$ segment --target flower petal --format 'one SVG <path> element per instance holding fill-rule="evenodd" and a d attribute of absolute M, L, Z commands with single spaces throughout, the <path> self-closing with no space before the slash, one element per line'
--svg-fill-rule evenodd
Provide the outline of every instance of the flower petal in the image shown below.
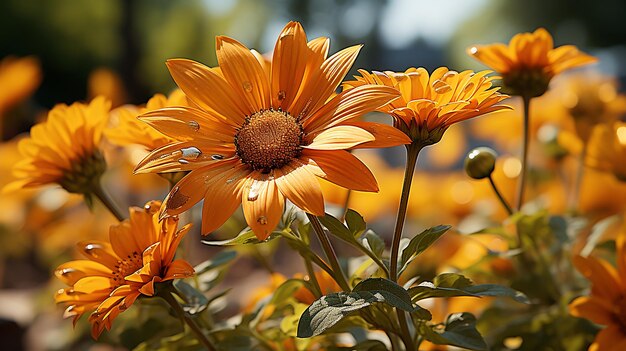
<path fill-rule="evenodd" d="M 183 59 L 171 59 L 166 62 L 168 68 L 172 76 L 176 83 L 190 99 L 202 108 L 208 111 L 214 111 L 218 114 L 224 116 L 234 126 L 238 126 L 244 123 L 244 119 L 247 113 L 246 107 L 240 100 L 236 93 L 224 78 L 212 69 L 200 63 L 191 60 Z"/>
<path fill-rule="evenodd" d="M 234 144 L 230 145 L 210 143 L 206 143 L 201 140 L 196 140 L 192 141 L 176 142 L 164 146 L 152 151 L 139 162 L 135 168 L 134 173 L 155 173 L 168 172 L 189 171 L 213 164 L 222 160 L 232 158 L 235 154 L 235 149 Z"/>
<path fill-rule="evenodd" d="M 307 44 L 306 35 L 301 25 L 297 22 L 289 22 L 282 31 L 277 41 L 272 58 L 271 78 L 271 89 L 272 105 L 275 109 L 279 107 L 285 110 L 289 108 L 294 100 L 302 82 L 305 71 L 310 50 Z"/>
<path fill-rule="evenodd" d="M 392 126 L 380 123 L 356 121 L 348 121 L 350 122 L 345 122 L 341 125 L 349 125 L 361 128 L 367 131 L 375 137 L 376 140 L 357 145 L 359 146 L 355 147 L 359 149 L 364 148 L 384 148 L 397 146 L 411 143 L 411 139 L 404 133 L 398 129 Z"/>
<path fill-rule="evenodd" d="M 592 297 L 579 297 L 569 304 L 569 311 L 572 315 L 588 319 L 596 323 L 604 325 L 609 325 L 613 323 L 613 305 L 608 301 Z"/>
<path fill-rule="evenodd" d="M 363 85 L 343 92 L 334 97 L 307 119 L 303 121 L 303 127 L 307 133 L 313 133 L 336 125 L 375 110 L 380 107 L 388 103 L 399 96 L 398 90 L 392 87 L 369 85 Z"/>
<path fill-rule="evenodd" d="M 375 140 L 375 137 L 367 131 L 359 127 L 346 125 L 341 125 L 326 129 L 316 134 L 311 138 L 312 135 L 308 135 L 306 139 L 312 139 L 309 145 L 303 146 L 303 148 L 322 150 L 331 150 L 348 149 L 367 142 L 371 142 Z"/>
<path fill-rule="evenodd" d="M 371 172 L 366 165 L 353 155 L 344 150 L 335 150 L 325 151 L 304 149 L 300 158 L 307 166 L 311 172 L 317 176 L 327 180 L 338 185 L 352 190 L 378 192 L 378 187 L 376 180 Z"/>
<path fill-rule="evenodd" d="M 299 164 L 299 162 L 292 162 L 292 163 L 279 169 L 274 170 L 275 180 L 279 190 L 283 195 L 298 207 L 306 212 L 319 216 L 324 216 L 324 201 L 320 185 L 316 178 L 307 168 L 307 166 Z"/>
<path fill-rule="evenodd" d="M 233 142 L 237 129 L 231 125 L 221 116 L 190 107 L 170 107 L 148 112 L 138 117 L 140 120 L 149 124 L 160 132 L 170 137 L 180 141 L 190 141 L 200 138 L 211 142 L 228 144 Z"/>
<path fill-rule="evenodd" d="M 271 107 L 270 95 L 270 91 L 267 79 L 263 70 L 259 62 L 249 49 L 237 41 L 231 38 L 222 36 L 216 37 L 216 53 L 220 68 L 226 79 L 230 84 L 232 89 L 236 91 L 245 104 L 245 114 L 250 115 L 262 110 Z"/>
<path fill-rule="evenodd" d="M 279 191 L 274 180 L 267 179 L 267 176 L 258 172 L 254 172 L 244 185 L 242 200 L 242 207 L 246 221 L 259 240 L 265 240 L 277 226 L 281 218 L 284 208 L 284 197 Z"/>

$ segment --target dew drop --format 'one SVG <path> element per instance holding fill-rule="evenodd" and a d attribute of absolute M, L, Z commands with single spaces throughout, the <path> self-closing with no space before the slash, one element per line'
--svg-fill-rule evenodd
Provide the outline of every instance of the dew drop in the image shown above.
<path fill-rule="evenodd" d="M 249 200 L 247 201 L 253 201 L 257 200 L 259 196 L 259 192 L 261 184 L 259 181 L 255 180 L 253 180 L 252 184 L 249 191 L 247 199 Z"/>
<path fill-rule="evenodd" d="M 198 131 L 200 128 L 199 122 L 192 120 L 187 123 L 190 128 L 195 131 Z"/>
<path fill-rule="evenodd" d="M 476 47 L 472 47 L 469 51 L 471 55 L 475 55 L 478 51 L 478 48 Z"/>
<path fill-rule="evenodd" d="M 198 158 L 202 153 L 197 147 L 191 147 L 183 148 L 180 150 L 182 154 L 182 158 L 186 159 L 187 160 L 193 160 Z"/>
<path fill-rule="evenodd" d="M 189 164 L 189 161 L 185 159 L 179 159 L 178 162 L 182 164 Z"/>
<path fill-rule="evenodd" d="M 97 244 L 87 244 L 84 248 L 85 253 L 95 258 L 98 258 L 99 256 L 97 251 L 103 249 L 103 248 L 101 245 Z"/>
<path fill-rule="evenodd" d="M 244 90 L 249 93 L 252 92 L 252 84 L 248 81 L 244 81 L 242 85 Z"/>
<path fill-rule="evenodd" d="M 283 101 L 286 97 L 286 92 L 284 90 L 280 90 L 279 92 L 278 90 L 278 95 L 277 97 L 279 101 Z"/>
<path fill-rule="evenodd" d="M 146 212 L 150 211 L 151 209 L 151 204 L 147 203 L 149 204 L 145 204 L 144 209 Z"/>
<path fill-rule="evenodd" d="M 211 159 L 216 160 L 220 160 L 224 159 L 224 155 L 218 154 L 213 154 L 212 156 L 211 154 Z"/>
<path fill-rule="evenodd" d="M 234 178 L 230 178 L 226 180 L 226 184 L 230 184 L 234 182 L 236 179 L 237 178 L 232 177 Z"/>
<path fill-rule="evenodd" d="M 262 225 L 267 225 L 268 221 L 266 216 L 259 216 L 257 219 L 257 223 L 261 224 Z"/>

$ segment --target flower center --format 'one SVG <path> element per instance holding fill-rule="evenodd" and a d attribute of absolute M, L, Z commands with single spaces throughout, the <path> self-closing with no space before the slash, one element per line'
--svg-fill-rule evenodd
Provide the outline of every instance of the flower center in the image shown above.
<path fill-rule="evenodd" d="M 303 132 L 303 128 L 291 115 L 281 110 L 268 109 L 260 111 L 248 117 L 235 138 L 237 154 L 243 163 L 249 165 L 252 169 L 267 173 L 274 169 L 281 168 L 300 155 Z"/>
<path fill-rule="evenodd" d="M 116 287 L 117 286 L 123 285 L 125 281 L 125 277 L 133 273 L 142 268 L 143 262 L 142 256 L 136 251 L 121 260 L 115 265 L 115 269 L 112 273 L 113 278 L 112 279 Z"/>

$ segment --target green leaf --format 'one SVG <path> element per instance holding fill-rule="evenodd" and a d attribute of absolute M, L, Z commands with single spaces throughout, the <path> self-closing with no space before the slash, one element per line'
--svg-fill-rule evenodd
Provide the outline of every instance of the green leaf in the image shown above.
<path fill-rule="evenodd" d="M 201 275 L 216 268 L 220 267 L 230 262 L 236 257 L 237 253 L 234 251 L 221 251 L 215 255 L 212 259 L 207 260 L 194 267 L 196 275 Z"/>
<path fill-rule="evenodd" d="M 275 232 L 271 233 L 267 239 L 260 241 L 251 230 L 247 230 L 242 232 L 234 238 L 229 239 L 225 240 L 200 240 L 203 244 L 211 246 L 232 246 L 252 244 L 257 244 L 266 243 L 280 236 L 280 232 Z"/>
<path fill-rule="evenodd" d="M 412 260 L 429 247 L 442 235 L 452 227 L 449 225 L 438 225 L 424 231 L 412 238 L 402 252 L 399 267 L 400 267 L 399 272 L 403 272 L 406 267 Z"/>
<path fill-rule="evenodd" d="M 451 345 L 474 350 L 487 350 L 487 345 L 481 335 L 476 329 L 476 319 L 471 313 L 458 313 L 449 315 L 442 330 L 435 325 L 427 323 L 421 323 L 418 327 L 418 333 L 427 340 L 435 344 L 442 345 Z"/>
<path fill-rule="evenodd" d="M 348 227 L 347 227 L 340 221 L 338 219 L 327 213 L 326 213 L 324 217 L 319 217 L 320 222 L 330 231 L 330 233 L 345 241 L 349 243 L 355 243 L 356 240 L 351 231 Z"/>
<path fill-rule="evenodd" d="M 397 284 L 387 279 L 379 278 L 371 278 L 363 281 L 355 286 L 352 292 L 344 292 L 334 293 L 323 296 L 308 307 L 301 316 L 298 328 L 298 337 L 309 337 L 319 335 L 331 327 L 350 314 L 363 308 L 370 306 L 375 303 L 385 303 L 391 306 L 410 312 L 414 311 L 408 292 L 403 288 Z"/>
<path fill-rule="evenodd" d="M 206 296 L 192 286 L 181 280 L 176 280 L 173 285 L 183 294 L 187 297 L 187 302 L 183 306 L 184 311 L 190 315 L 194 315 L 199 313 L 203 311 L 208 305 L 209 301 Z"/>
<path fill-rule="evenodd" d="M 463 276 L 458 274 L 448 273 L 444 273 L 434 278 L 434 283 L 424 282 L 419 285 L 409 289 L 409 293 L 414 302 L 427 298 L 440 297 L 446 297 L 469 296 L 477 297 L 486 296 L 500 296 L 513 298 L 515 301 L 528 304 L 529 302 L 528 298 L 522 293 L 513 289 L 504 286 L 493 284 L 473 285 L 471 281 Z"/>
<path fill-rule="evenodd" d="M 376 257 L 381 258 L 385 248 L 385 243 L 383 239 L 371 230 L 367 230 L 364 235 L 362 239 L 362 245 L 367 249 L 373 253 Z"/>
<path fill-rule="evenodd" d="M 366 223 L 363 217 L 357 212 L 349 208 L 345 216 L 345 220 L 349 230 L 354 238 L 358 238 L 366 229 Z"/>

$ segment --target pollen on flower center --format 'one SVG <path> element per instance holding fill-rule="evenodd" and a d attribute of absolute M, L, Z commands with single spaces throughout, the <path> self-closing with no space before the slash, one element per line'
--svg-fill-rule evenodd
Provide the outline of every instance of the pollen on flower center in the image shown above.
<path fill-rule="evenodd" d="M 253 169 L 267 173 L 274 169 L 282 167 L 300 155 L 303 132 L 302 127 L 291 115 L 283 111 L 270 109 L 258 112 L 247 118 L 245 123 L 241 128 L 235 138 L 237 154 L 243 163 L 248 165 Z"/>
<path fill-rule="evenodd" d="M 125 277 L 133 273 L 142 268 L 143 261 L 142 256 L 136 251 L 121 260 L 115 265 L 115 269 L 112 273 L 113 281 L 116 286 L 123 285 L 125 280 Z"/>

